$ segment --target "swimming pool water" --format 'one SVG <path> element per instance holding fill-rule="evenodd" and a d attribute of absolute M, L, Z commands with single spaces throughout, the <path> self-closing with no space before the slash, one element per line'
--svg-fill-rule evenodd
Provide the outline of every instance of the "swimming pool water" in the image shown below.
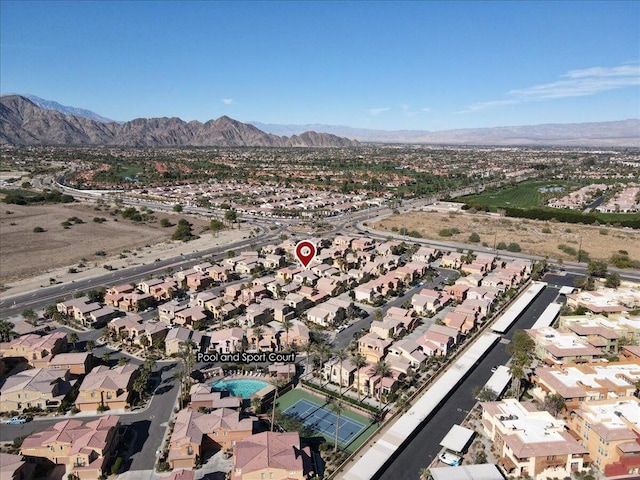
<path fill-rule="evenodd" d="M 240 396 L 243 398 L 248 398 L 255 393 L 269 385 L 268 383 L 263 381 L 250 379 L 237 379 L 235 380 L 220 380 L 212 384 L 213 389 L 217 391 L 225 390 L 229 391 L 232 396 Z"/>

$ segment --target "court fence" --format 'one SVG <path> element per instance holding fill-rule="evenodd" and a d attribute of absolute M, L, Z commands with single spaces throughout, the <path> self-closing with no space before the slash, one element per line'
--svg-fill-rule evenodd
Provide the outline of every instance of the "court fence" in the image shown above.
<path fill-rule="evenodd" d="M 350 408 L 364 412 L 369 414 L 380 415 L 382 410 L 366 404 L 360 403 L 353 399 L 347 396 L 342 396 L 342 401 L 346 402 Z M 339 393 L 303 379 L 301 379 L 300 384 L 302 388 L 316 393 L 320 393 L 333 397 L 331 398 L 339 399 L 340 397 Z"/>

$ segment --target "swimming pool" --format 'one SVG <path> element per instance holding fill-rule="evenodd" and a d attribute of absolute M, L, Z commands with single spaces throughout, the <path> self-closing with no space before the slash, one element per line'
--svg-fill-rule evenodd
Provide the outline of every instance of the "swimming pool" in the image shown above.
<path fill-rule="evenodd" d="M 270 384 L 263 381 L 252 379 L 237 379 L 233 380 L 220 380 L 211 384 L 211 385 L 215 391 L 220 391 L 224 390 L 229 391 L 231 395 L 244 398 L 248 398 L 258 391 L 268 386 Z"/>

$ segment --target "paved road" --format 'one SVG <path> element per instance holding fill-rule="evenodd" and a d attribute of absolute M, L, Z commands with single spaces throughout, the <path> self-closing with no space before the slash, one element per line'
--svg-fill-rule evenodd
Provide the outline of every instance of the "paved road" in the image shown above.
<path fill-rule="evenodd" d="M 215 247 L 206 250 L 183 255 L 160 261 L 119 270 L 98 277 L 42 288 L 38 290 L 8 298 L 4 298 L 0 303 L 0 318 L 7 318 L 14 315 L 18 315 L 26 309 L 30 308 L 36 310 L 47 306 L 60 299 L 79 291 L 85 291 L 95 288 L 110 285 L 137 282 L 152 274 L 165 271 L 170 267 L 176 270 L 182 268 L 189 268 L 197 263 L 201 263 L 204 257 L 214 255 L 216 259 L 226 258 L 224 254 L 229 250 L 244 248 L 252 244 L 259 245 L 267 244 L 277 238 L 277 234 L 271 234 L 260 238 L 251 238 L 243 240 L 221 247 Z"/>
<path fill-rule="evenodd" d="M 483 358 L 472 372 L 456 389 L 452 390 L 449 397 L 436 412 L 404 447 L 400 449 L 399 453 L 383 471 L 379 472 L 377 478 L 384 480 L 416 479 L 421 468 L 426 468 L 438 454 L 441 449 L 439 444 L 451 427 L 455 424 L 460 424 L 476 402 L 472 395 L 475 387 L 484 385 L 491 376 L 491 368 L 496 365 L 505 364 L 509 359 L 506 349 L 507 345 L 503 343 L 497 343 Z M 508 331 L 503 337 L 511 339 L 515 330 L 529 328 L 544 310 L 558 295 L 559 289 L 547 287 Z"/>
<path fill-rule="evenodd" d="M 448 279 L 454 276 L 459 276 L 458 272 L 451 270 L 440 268 L 436 269 L 437 274 L 430 283 L 428 282 L 421 286 L 413 287 L 406 291 L 404 294 L 389 301 L 379 309 L 384 317 L 388 309 L 392 307 L 401 307 L 406 301 L 410 301 L 412 296 L 425 288 L 429 288 L 440 287 L 446 283 Z M 335 338 L 331 345 L 335 350 L 342 350 L 348 347 L 348 346 L 353 339 L 355 334 L 359 332 L 363 329 L 368 330 L 374 319 L 373 314 L 354 322 L 351 326 L 339 333 L 337 333 Z"/>
<path fill-rule="evenodd" d="M 160 446 L 170 414 L 176 401 L 178 393 L 177 381 L 173 380 L 173 367 L 177 364 L 171 361 L 156 364 L 156 369 L 162 369 L 162 381 L 155 389 L 155 393 L 148 408 L 139 412 L 120 415 L 120 423 L 130 427 L 125 435 L 136 439 L 131 455 L 126 461 L 125 470 L 146 470 L 153 469 L 156 458 L 155 452 Z M 0 429 L 0 442 L 11 441 L 18 437 L 23 437 L 37 431 L 41 431 L 58 422 L 71 418 L 75 418 L 82 421 L 91 421 L 101 416 L 75 416 L 77 417 L 62 417 L 50 419 L 37 419 L 24 425 L 2 425 Z"/>

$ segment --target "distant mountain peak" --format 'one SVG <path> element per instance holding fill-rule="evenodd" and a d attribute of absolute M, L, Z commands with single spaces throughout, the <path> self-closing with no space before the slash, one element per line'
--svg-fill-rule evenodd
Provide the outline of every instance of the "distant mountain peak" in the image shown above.
<path fill-rule="evenodd" d="M 25 145 L 65 145 L 69 146 L 102 145 L 148 147 L 187 146 L 219 146 L 328 147 L 346 147 L 360 145 L 357 141 L 326 134 L 310 134 L 293 140 L 288 138 L 266 133 L 252 125 L 243 123 L 226 116 L 203 123 L 196 121 L 186 122 L 176 117 L 153 118 L 149 119 L 141 118 L 122 123 L 111 122 L 107 123 L 50 109 L 41 108 L 33 101 L 23 96 L 16 95 L 0 96 L 0 144 Z"/>
<path fill-rule="evenodd" d="M 44 99 L 34 95 L 26 94 L 21 96 L 23 96 L 31 101 L 40 108 L 57 111 L 69 115 L 86 118 L 102 123 L 110 123 L 115 121 L 110 119 L 109 119 L 89 110 L 81 108 L 69 106 L 66 106 L 54 101 Z"/>
<path fill-rule="evenodd" d="M 405 130 L 379 130 L 320 124 L 288 125 L 270 124 L 251 122 L 254 126 L 271 134 L 293 136 L 312 130 L 355 139 L 361 142 L 382 143 L 401 143 L 447 145 L 512 146 L 626 147 L 640 147 L 640 119 L 629 119 L 617 121 L 565 124 L 550 124 L 462 129 L 435 131 Z"/>

